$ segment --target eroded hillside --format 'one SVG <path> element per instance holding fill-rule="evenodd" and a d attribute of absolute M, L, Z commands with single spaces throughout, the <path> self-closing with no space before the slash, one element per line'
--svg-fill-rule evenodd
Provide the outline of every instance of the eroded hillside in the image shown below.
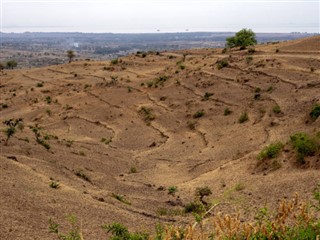
<path fill-rule="evenodd" d="M 184 205 L 193 200 L 196 187 L 209 186 L 213 193 L 206 201 L 218 201 L 222 203 L 215 211 L 230 212 L 239 211 L 250 219 L 256 209 L 267 204 L 277 204 L 278 199 L 290 197 L 294 192 L 298 192 L 302 198 L 310 196 L 313 188 L 320 180 L 320 157 L 319 152 L 305 158 L 305 163 L 298 163 L 296 154 L 290 143 L 290 136 L 298 132 L 307 132 L 311 137 L 320 133 L 320 118 L 313 119 L 309 116 L 313 106 L 320 103 L 320 37 L 315 37 L 296 41 L 255 46 L 255 50 L 234 50 L 223 53 L 222 49 L 205 49 L 132 55 L 110 62 L 86 61 L 35 69 L 9 70 L 1 71 L 1 122 L 11 119 L 24 119 L 6 145 L 6 134 L 1 132 L 0 185 L 0 239 L 54 239 L 48 232 L 48 219 L 52 217 L 63 223 L 66 215 L 74 214 L 82 219 L 83 233 L 86 239 L 103 239 L 106 235 L 100 227 L 102 223 L 120 222 L 135 230 L 148 229 L 156 223 L 185 224 L 193 218 L 191 214 L 182 214 Z M 269 163 L 262 163 L 256 158 L 264 146 L 281 140 L 285 146 L 280 155 Z M 59 183 L 58 189 L 53 187 L 52 183 Z M 2 123 L 1 128 L 6 130 L 6 125 Z M 168 194 L 168 188 L 172 189 L 172 194 Z"/>

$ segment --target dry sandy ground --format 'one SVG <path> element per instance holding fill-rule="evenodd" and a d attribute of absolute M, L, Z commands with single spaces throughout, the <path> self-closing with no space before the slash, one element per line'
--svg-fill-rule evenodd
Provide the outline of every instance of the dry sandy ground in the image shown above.
<path fill-rule="evenodd" d="M 314 37 L 296 41 L 256 46 L 256 52 L 250 55 L 246 50 L 236 50 L 222 54 L 222 49 L 207 49 L 149 54 L 144 58 L 134 55 L 121 58 L 119 63 L 87 61 L 34 69 L 3 71 L 1 75 L 1 100 L 2 106 L 0 120 L 23 118 L 24 130 L 18 130 L 5 147 L 5 134 L 1 132 L 0 183 L 0 239 L 55 239 L 48 232 L 48 219 L 52 218 L 61 223 L 63 229 L 69 228 L 65 217 L 72 213 L 82 219 L 83 236 L 87 239 L 105 239 L 106 235 L 100 226 L 115 221 L 123 223 L 133 230 L 152 230 L 157 221 L 167 224 L 186 224 L 194 218 L 190 215 L 171 214 L 159 215 L 159 209 L 183 209 L 183 205 L 193 200 L 196 187 L 209 186 L 213 193 L 206 201 L 220 201 L 221 205 L 214 211 L 231 212 L 240 211 L 244 217 L 250 218 L 258 208 L 276 204 L 282 197 L 290 197 L 295 192 L 299 192 L 302 198 L 310 197 L 313 187 L 320 181 L 320 155 L 309 157 L 305 165 L 299 166 L 296 162 L 296 156 L 288 143 L 274 165 L 258 166 L 257 156 L 263 147 L 275 141 L 288 142 L 290 135 L 302 131 L 313 134 L 319 131 L 320 119 L 310 122 L 309 113 L 313 105 L 320 102 L 320 37 Z M 45 137 L 50 149 L 46 149 L 38 143 L 31 127 L 40 127 L 41 139 Z M 228 58 L 229 66 L 218 71 L 216 62 Z M 153 81 L 165 76 L 167 80 L 155 87 L 148 87 Z M 237 120 L 243 112 L 247 112 L 249 120 L 241 124 Z M 168 186 L 177 186 L 178 190 L 174 195 L 168 195 Z M 48 185 L 54 180 L 61 184 L 57 190 Z M 130 205 L 117 200 L 113 194 L 121 195 Z M 205 113 L 201 118 L 194 118 L 193 114 L 201 110 Z M 75 174 L 80 171 L 88 177 L 89 182 Z M 277 114 L 272 111 L 277 104 L 282 112 Z M 233 112 L 229 115 L 223 115 L 226 108 Z M 261 89 L 260 96 L 255 96 L 257 87 Z M 208 99 L 204 99 L 205 93 L 213 93 Z M 149 109 L 150 113 L 141 111 L 142 107 Z"/>

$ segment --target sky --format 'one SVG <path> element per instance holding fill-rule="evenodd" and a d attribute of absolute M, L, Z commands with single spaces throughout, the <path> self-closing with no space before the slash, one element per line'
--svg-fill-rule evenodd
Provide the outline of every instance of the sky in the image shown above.
<path fill-rule="evenodd" d="M 254 0 L 161 0 L 54 0 L 1 0 L 1 32 L 23 32 L 27 31 L 46 32 L 98 32 L 131 33 L 150 32 L 221 31 L 237 31 L 243 28 L 250 28 L 256 32 L 306 32 L 319 33 L 320 19 L 320 0 Z"/>

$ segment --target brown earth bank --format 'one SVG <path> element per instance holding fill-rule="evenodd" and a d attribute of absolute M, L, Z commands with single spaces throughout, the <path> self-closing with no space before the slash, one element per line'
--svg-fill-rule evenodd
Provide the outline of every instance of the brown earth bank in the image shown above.
<path fill-rule="evenodd" d="M 243 50 L 201 49 L 182 51 L 130 55 L 111 62 L 86 61 L 48 67 L 20 70 L 5 70 L 1 72 L 1 100 L 0 121 L 23 118 L 23 124 L 18 125 L 15 133 L 6 144 L 6 134 L 1 131 L 0 184 L 0 239 L 55 239 L 48 229 L 50 217 L 62 224 L 62 229 L 67 229 L 66 216 L 75 215 L 82 220 L 82 232 L 85 239 L 105 239 L 106 235 L 100 225 L 117 221 L 127 226 L 132 230 L 146 230 L 152 232 L 156 223 L 182 225 L 190 223 L 193 219 L 192 214 L 183 214 L 183 207 L 189 202 L 193 201 L 196 188 L 208 186 L 213 194 L 206 198 L 207 202 L 221 202 L 211 214 L 240 212 L 245 219 L 252 219 L 256 211 L 263 206 L 276 206 L 281 198 L 289 198 L 296 192 L 304 199 L 310 198 L 314 187 L 320 182 L 320 152 L 305 158 L 305 163 L 298 163 L 296 154 L 290 143 L 290 136 L 298 132 L 305 132 L 314 137 L 320 130 L 320 118 L 310 119 L 310 111 L 315 104 L 320 103 L 320 36 L 283 43 L 258 45 L 254 51 Z M 268 163 L 256 158 L 264 146 L 281 140 L 285 145 L 279 156 Z M 239 119 L 244 112 L 249 119 L 240 124 Z M 169 194 L 169 187 L 178 191 Z M 6 125 L 2 123 L 1 128 L 6 131 Z M 276 105 L 280 107 L 280 111 L 275 110 Z"/>

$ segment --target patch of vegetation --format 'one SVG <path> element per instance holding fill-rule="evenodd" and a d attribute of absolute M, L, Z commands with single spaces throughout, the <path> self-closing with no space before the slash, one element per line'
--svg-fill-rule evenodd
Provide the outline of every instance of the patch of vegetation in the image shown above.
<path fill-rule="evenodd" d="M 229 108 L 225 108 L 224 111 L 224 116 L 230 115 L 232 112 Z"/>
<path fill-rule="evenodd" d="M 50 116 L 52 115 L 52 111 L 50 109 L 46 109 L 46 113 Z"/>
<path fill-rule="evenodd" d="M 115 65 L 119 63 L 119 61 L 117 57 L 116 59 L 112 59 L 110 62 L 110 64 Z"/>
<path fill-rule="evenodd" d="M 205 114 L 204 110 L 201 110 L 197 111 L 195 114 L 194 112 L 193 118 L 199 118 L 205 115 Z"/>
<path fill-rule="evenodd" d="M 241 191 L 245 189 L 245 185 L 242 183 L 238 183 L 236 184 L 234 189 L 237 191 Z"/>
<path fill-rule="evenodd" d="M 144 117 L 144 121 L 150 124 L 150 122 L 154 120 L 155 118 L 154 114 L 151 112 L 154 111 L 150 108 L 144 107 L 144 106 L 140 108 L 139 113 L 143 115 Z"/>
<path fill-rule="evenodd" d="M 17 127 L 23 123 L 23 119 L 21 118 L 17 119 L 11 119 L 3 121 L 3 125 L 4 123 L 7 127 L 4 131 L 6 135 L 5 145 L 7 146 L 8 144 L 9 139 L 16 133 L 16 127 Z"/>
<path fill-rule="evenodd" d="M 209 196 L 213 193 L 212 192 L 211 189 L 207 186 L 203 187 L 200 187 L 196 188 L 195 195 L 196 197 L 202 204 L 207 205 L 207 202 L 204 201 L 204 197 Z"/>
<path fill-rule="evenodd" d="M 267 90 L 267 92 L 271 93 L 273 91 L 273 87 L 271 86 L 269 86 Z"/>
<path fill-rule="evenodd" d="M 110 144 L 112 142 L 112 138 L 111 137 L 109 138 L 101 138 L 101 142 L 105 143 L 106 144 Z"/>
<path fill-rule="evenodd" d="M 47 96 L 45 99 L 45 101 L 48 103 L 46 104 L 51 104 L 52 100 L 50 96 Z"/>
<path fill-rule="evenodd" d="M 309 114 L 312 120 L 315 121 L 320 115 L 320 104 L 315 104 L 312 108 L 311 112 Z"/>
<path fill-rule="evenodd" d="M 198 202 L 194 201 L 196 202 L 191 202 L 186 204 L 184 207 L 185 214 L 186 213 L 194 213 L 201 214 L 205 212 L 206 210 L 205 206 L 200 202 Z"/>
<path fill-rule="evenodd" d="M 242 47 L 243 49 L 249 46 L 257 44 L 257 42 L 255 34 L 251 29 L 243 29 L 236 33 L 234 37 L 227 38 L 226 41 L 226 46 L 230 48 L 237 47 Z"/>
<path fill-rule="evenodd" d="M 158 86 L 162 86 L 163 87 L 165 82 L 168 80 L 168 77 L 164 75 L 165 76 L 161 76 L 151 81 L 149 81 L 145 84 L 147 84 L 147 87 L 151 88 L 153 85 L 156 89 Z"/>
<path fill-rule="evenodd" d="M 275 105 L 277 106 L 273 107 L 273 112 L 276 114 L 280 114 L 282 112 L 280 106 L 279 105 Z"/>
<path fill-rule="evenodd" d="M 189 121 L 188 120 L 187 125 L 190 130 L 195 130 L 196 126 L 196 123 L 198 122 L 194 121 Z"/>
<path fill-rule="evenodd" d="M 275 52 L 278 53 L 281 51 L 278 49 L 277 48 Z"/>
<path fill-rule="evenodd" d="M 37 87 L 39 88 L 44 86 L 43 82 L 39 82 L 41 83 L 37 83 L 36 86 Z"/>
<path fill-rule="evenodd" d="M 265 147 L 259 154 L 257 158 L 260 160 L 270 159 L 272 158 L 276 158 L 279 154 L 282 149 L 283 149 L 284 145 L 283 143 L 279 141 L 280 142 L 273 143 Z"/>
<path fill-rule="evenodd" d="M 183 210 L 179 209 L 170 209 L 161 207 L 159 208 L 158 208 L 156 212 L 158 214 L 156 215 L 163 216 L 176 216 L 183 215 L 186 213 Z"/>
<path fill-rule="evenodd" d="M 178 191 L 178 187 L 176 186 L 169 186 L 168 189 L 168 194 L 173 195 Z"/>
<path fill-rule="evenodd" d="M 243 112 L 240 116 L 238 121 L 240 124 L 245 122 L 249 120 L 249 118 L 247 112 Z"/>
<path fill-rule="evenodd" d="M 49 185 L 51 187 L 49 188 L 58 189 L 60 186 L 59 182 L 55 181 L 51 181 Z"/>
<path fill-rule="evenodd" d="M 67 52 L 67 56 L 69 59 L 69 63 L 73 60 L 75 56 L 76 56 L 74 51 L 72 50 L 68 50 Z"/>
<path fill-rule="evenodd" d="M 208 92 L 207 92 L 206 92 L 203 97 L 202 100 L 205 101 L 210 100 L 208 99 L 215 94 Z"/>
<path fill-rule="evenodd" d="M 35 135 L 36 139 L 37 144 L 38 143 L 48 150 L 50 149 L 50 146 L 45 140 L 42 136 L 41 133 L 42 128 L 40 126 L 39 128 L 37 124 L 33 127 L 34 126 L 30 126 L 31 129 Z"/>
<path fill-rule="evenodd" d="M 130 233 L 128 229 L 126 227 L 119 223 L 113 223 L 109 225 L 103 225 L 102 228 L 108 232 L 106 233 L 110 233 L 113 235 L 107 239 L 113 240 L 149 240 L 149 235 L 146 233 L 140 232 L 134 233 Z"/>
<path fill-rule="evenodd" d="M 230 66 L 229 65 L 228 60 L 227 59 L 223 59 L 217 62 L 217 69 L 220 70 L 223 68 Z"/>
<path fill-rule="evenodd" d="M 71 215 L 67 217 L 68 222 L 71 224 L 71 228 L 69 232 L 67 233 L 62 233 L 60 230 L 60 225 L 54 221 L 53 221 L 51 217 L 49 220 L 49 233 L 51 233 L 55 234 L 58 238 L 58 239 L 65 240 L 83 240 L 83 235 L 82 237 L 81 229 L 79 226 L 78 221 L 76 216 L 72 215 Z"/>
<path fill-rule="evenodd" d="M 253 57 L 252 56 L 248 56 L 247 58 L 246 56 L 246 63 L 248 64 L 253 61 Z"/>
<path fill-rule="evenodd" d="M 121 202 L 128 205 L 132 205 L 131 204 L 128 200 L 126 200 L 124 196 L 113 193 L 112 192 L 112 197 Z"/>
<path fill-rule="evenodd" d="M 92 183 L 90 178 L 88 178 L 90 177 L 86 175 L 82 169 L 78 169 L 80 170 L 77 170 L 74 172 L 77 177 L 81 178 L 86 181 Z"/>
<path fill-rule="evenodd" d="M 257 51 L 253 48 L 249 48 L 251 49 L 248 49 L 248 54 L 253 54 Z"/>
<path fill-rule="evenodd" d="M 13 68 L 17 67 L 18 63 L 14 60 L 10 60 L 6 62 L 6 65 L 7 69 L 15 69 Z"/>
<path fill-rule="evenodd" d="M 307 134 L 302 132 L 290 136 L 290 140 L 293 146 L 296 151 L 297 155 L 297 159 L 298 163 L 303 164 L 305 163 L 305 157 L 308 156 L 313 156 L 318 151 L 319 147 L 319 145 L 315 139 L 311 137 Z"/>
<path fill-rule="evenodd" d="M 131 167 L 130 168 L 129 172 L 130 174 L 137 173 L 137 168 L 135 166 L 133 166 Z"/>

